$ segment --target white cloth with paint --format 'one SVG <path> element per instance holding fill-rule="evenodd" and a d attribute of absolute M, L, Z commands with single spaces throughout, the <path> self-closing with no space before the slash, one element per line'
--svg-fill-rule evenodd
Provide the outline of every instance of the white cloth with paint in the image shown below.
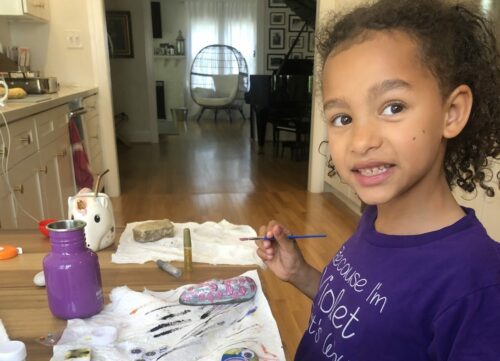
<path fill-rule="evenodd" d="M 167 292 L 133 291 L 124 286 L 113 289 L 110 295 L 111 301 L 100 314 L 84 320 L 79 319 L 69 320 L 60 340 L 54 347 L 52 361 L 64 360 L 64 355 L 68 350 L 87 347 L 91 349 L 93 361 L 159 360 L 164 361 L 219 361 L 226 350 L 242 347 L 249 348 L 258 354 L 260 360 L 281 361 L 285 360 L 279 332 L 268 303 L 263 293 L 257 272 L 253 270 L 242 274 L 255 279 L 257 290 L 255 297 L 249 301 L 235 304 L 204 306 L 188 306 L 179 304 L 178 300 L 181 293 L 188 285 Z M 105 326 L 117 328 L 117 339 L 108 345 L 92 335 Z"/>
<path fill-rule="evenodd" d="M 141 243 L 134 240 L 133 235 L 133 228 L 143 222 L 128 223 L 120 238 L 117 250 L 112 256 L 112 263 L 143 263 L 160 259 L 166 261 L 180 261 L 184 260 L 183 237 L 184 228 L 190 228 L 192 247 L 192 262 L 197 262 L 213 264 L 257 265 L 264 267 L 262 260 L 256 254 L 257 247 L 253 241 L 239 241 L 240 237 L 256 237 L 255 229 L 247 225 L 235 225 L 223 220 L 219 222 L 206 222 L 201 224 L 192 222 L 184 223 L 174 223 L 174 237 L 166 237 L 154 242 Z"/>
<path fill-rule="evenodd" d="M 2 321 L 0 318 L 0 343 L 9 341 L 9 338 L 6 331 Z"/>

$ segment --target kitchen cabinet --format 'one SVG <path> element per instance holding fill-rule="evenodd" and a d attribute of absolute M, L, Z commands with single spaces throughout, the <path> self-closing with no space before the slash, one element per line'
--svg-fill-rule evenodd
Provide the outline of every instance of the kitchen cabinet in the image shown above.
<path fill-rule="evenodd" d="M 67 105 L 61 105 L 28 117 L 23 118 L 8 124 L 8 131 L 4 124 L 1 128 L 0 149 L 6 148 L 10 131 L 10 150 L 2 163 L 0 187 L 0 228 L 4 229 L 23 228 L 37 228 L 37 220 L 52 218 L 63 219 L 67 218 L 67 197 L 76 193 L 73 172 L 71 149 L 68 130 Z"/>
<path fill-rule="evenodd" d="M 10 213 L 5 221 L 0 219 L 2 229 L 23 228 L 35 228 L 37 224 L 33 218 L 40 220 L 44 218 L 41 187 L 39 175 L 40 161 L 38 153 L 35 153 L 8 171 L 9 184 L 12 189 L 12 193 L 9 192 L 5 175 L 3 175 L 0 194 L 11 193 L 6 197 L 8 200 L 8 208 L 3 212 Z"/>
<path fill-rule="evenodd" d="M 82 117 L 82 126 L 84 134 L 83 138 L 84 140 L 84 146 L 86 150 L 91 170 L 95 181 L 99 174 L 103 173 L 104 169 L 102 158 L 102 149 L 100 137 L 101 132 L 100 128 L 97 99 L 97 95 L 92 95 L 83 99 L 83 105 L 87 112 Z"/>
<path fill-rule="evenodd" d="M 50 17 L 49 6 L 49 0 L 4 0 L 0 2 L 0 16 L 7 16 L 13 20 L 32 20 L 45 22 L 49 21 Z"/>

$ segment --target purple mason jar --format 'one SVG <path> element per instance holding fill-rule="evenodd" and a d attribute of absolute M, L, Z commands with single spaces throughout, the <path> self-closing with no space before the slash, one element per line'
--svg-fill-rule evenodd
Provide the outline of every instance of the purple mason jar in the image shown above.
<path fill-rule="evenodd" d="M 86 222 L 78 220 L 61 220 L 47 225 L 51 244 L 51 252 L 44 257 L 43 264 L 49 307 L 53 315 L 61 319 L 86 318 L 99 313 L 103 307 L 103 294 L 99 263 L 97 254 L 86 247 L 84 229 Z"/>

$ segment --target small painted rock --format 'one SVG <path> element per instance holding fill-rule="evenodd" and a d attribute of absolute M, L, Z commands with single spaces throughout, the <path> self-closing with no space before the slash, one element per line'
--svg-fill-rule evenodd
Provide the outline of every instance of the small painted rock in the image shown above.
<path fill-rule="evenodd" d="M 243 276 L 236 277 L 224 280 L 213 279 L 200 284 L 194 285 L 187 288 L 180 296 L 179 301 L 181 304 L 190 305 L 210 305 L 219 304 L 238 303 L 247 301 L 253 298 L 255 295 L 257 287 L 254 280 L 252 278 Z"/>
<path fill-rule="evenodd" d="M 222 356 L 221 361 L 258 361 L 259 359 L 256 353 L 253 351 L 247 348 L 234 348 L 236 349 L 226 350 Z"/>

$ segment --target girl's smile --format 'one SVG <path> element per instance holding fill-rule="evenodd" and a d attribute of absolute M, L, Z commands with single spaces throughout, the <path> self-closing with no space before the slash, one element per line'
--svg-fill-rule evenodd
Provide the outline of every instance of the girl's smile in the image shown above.
<path fill-rule="evenodd" d="M 374 186 L 383 183 L 391 175 L 393 168 L 393 164 L 382 164 L 378 162 L 374 162 L 370 163 L 360 163 L 354 166 L 352 170 L 360 185 L 367 187 L 370 186 Z"/>

